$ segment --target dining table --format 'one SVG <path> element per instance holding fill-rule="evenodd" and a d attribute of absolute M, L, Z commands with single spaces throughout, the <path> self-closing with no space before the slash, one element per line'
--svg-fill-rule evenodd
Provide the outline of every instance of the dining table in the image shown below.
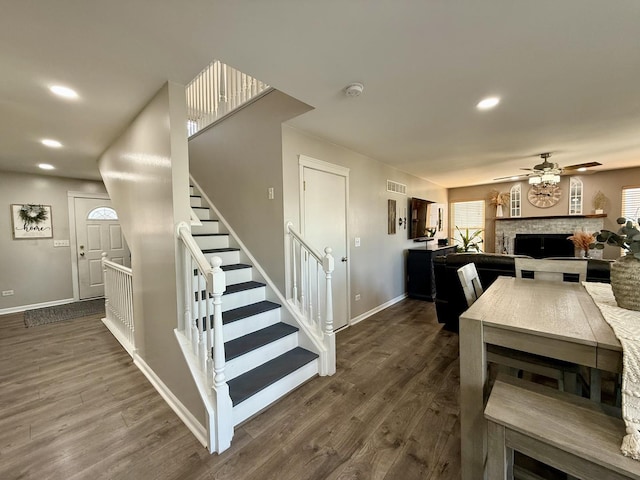
<path fill-rule="evenodd" d="M 489 344 L 569 362 L 601 371 L 622 372 L 622 348 L 612 329 L 603 317 L 598 307 L 582 284 L 569 282 L 557 282 L 509 277 L 499 277 L 460 318 L 459 336 L 460 356 L 461 471 L 463 480 L 486 479 L 485 466 L 487 450 L 487 428 L 483 413 L 489 391 L 487 369 L 486 348 Z"/>

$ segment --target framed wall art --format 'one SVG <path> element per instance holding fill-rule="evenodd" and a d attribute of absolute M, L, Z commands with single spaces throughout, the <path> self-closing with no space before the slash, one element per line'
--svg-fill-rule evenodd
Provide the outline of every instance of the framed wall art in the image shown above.
<path fill-rule="evenodd" d="M 388 234 L 396 234 L 396 200 L 388 199 Z"/>
<path fill-rule="evenodd" d="M 52 221 L 52 215 L 51 206 L 47 205 L 33 204 L 11 204 L 11 212 L 13 235 L 13 239 L 49 238 L 53 238 Z"/>

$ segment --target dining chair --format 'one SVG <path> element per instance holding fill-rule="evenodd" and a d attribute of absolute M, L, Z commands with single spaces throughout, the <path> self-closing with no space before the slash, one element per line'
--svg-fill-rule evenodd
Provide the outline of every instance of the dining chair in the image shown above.
<path fill-rule="evenodd" d="M 587 269 L 587 259 L 544 259 L 522 258 L 515 258 L 515 269 L 517 278 L 523 278 L 523 271 L 533 273 L 533 278 L 538 280 L 559 281 L 569 281 L 577 279 L 578 282 L 586 281 Z"/>
<path fill-rule="evenodd" d="M 556 380 L 560 391 L 567 391 L 573 393 L 578 393 L 577 375 L 580 368 L 571 363 L 501 347 L 496 345 L 487 344 L 487 362 L 497 364 L 504 372 L 514 376 L 519 376 L 520 372 L 524 371 Z M 456 270 L 468 305 L 470 308 L 482 294 L 483 290 L 476 267 L 474 263 L 469 263 Z"/>

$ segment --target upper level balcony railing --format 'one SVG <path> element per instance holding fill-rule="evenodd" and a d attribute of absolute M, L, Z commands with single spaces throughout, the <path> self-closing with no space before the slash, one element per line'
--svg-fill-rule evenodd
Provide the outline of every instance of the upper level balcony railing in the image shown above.
<path fill-rule="evenodd" d="M 210 64 L 189 83 L 186 88 L 187 118 L 187 124 L 188 136 L 190 137 L 216 121 L 269 89 L 268 85 L 219 61 L 215 61 Z"/>

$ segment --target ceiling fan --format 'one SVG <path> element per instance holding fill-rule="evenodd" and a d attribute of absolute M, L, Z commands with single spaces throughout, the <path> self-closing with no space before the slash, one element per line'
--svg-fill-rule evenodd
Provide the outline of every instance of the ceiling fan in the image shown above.
<path fill-rule="evenodd" d="M 590 162 L 572 165 L 564 167 L 560 167 L 558 163 L 550 162 L 551 152 L 547 152 L 539 154 L 543 161 L 532 168 L 521 168 L 521 170 L 529 170 L 531 173 L 495 178 L 494 181 L 504 180 L 508 179 L 515 180 L 522 178 L 529 178 L 529 184 L 552 184 L 559 183 L 560 179 L 560 175 L 569 173 L 573 171 L 585 169 L 591 167 L 602 165 L 600 162 Z"/>

